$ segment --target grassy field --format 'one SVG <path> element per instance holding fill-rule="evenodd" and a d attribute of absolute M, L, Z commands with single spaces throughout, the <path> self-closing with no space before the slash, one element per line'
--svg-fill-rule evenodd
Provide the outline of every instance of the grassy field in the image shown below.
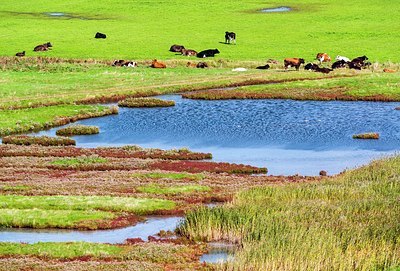
<path fill-rule="evenodd" d="M 198 51 L 210 48 L 217 48 L 222 52 L 217 58 L 240 60 L 264 60 L 269 58 L 300 57 L 310 60 L 319 52 L 323 51 L 335 56 L 338 54 L 353 57 L 365 54 L 375 61 L 386 61 L 399 62 L 398 47 L 400 40 L 400 26 L 396 23 L 400 13 L 396 1 L 383 0 L 378 2 L 371 0 L 349 2 L 344 0 L 327 1 L 315 0 L 297 0 L 260 2 L 254 1 L 232 1 L 224 0 L 213 3 L 188 0 L 184 4 L 171 0 L 158 2 L 152 1 L 118 1 L 102 0 L 95 3 L 76 0 L 71 1 L 67 4 L 46 0 L 39 4 L 32 0 L 21 3 L 10 1 L 2 1 L 1 9 L 0 36 L 2 40 L 0 51 L 3 56 L 12 56 L 18 51 L 26 50 L 28 56 L 45 55 L 69 58 L 89 58 L 112 59 L 117 58 L 140 59 L 165 59 L 178 58 L 172 53 L 168 52 L 169 47 L 176 43 Z M 259 9 L 288 5 L 293 11 L 285 13 L 259 13 Z M 237 46 L 223 44 L 225 31 L 233 31 L 237 33 Z M 35 46 L 49 41 L 54 45 L 53 51 L 42 53 L 31 52 Z M 103 40 L 94 39 L 94 34 L 99 31 L 107 34 L 107 39 Z M 51 17 L 45 13 L 62 12 L 71 17 Z"/>
<path fill-rule="evenodd" d="M 231 204 L 211 209 L 205 208 L 189 213 L 180 229 L 183 234 L 196 240 L 225 240 L 241 244 L 242 248 L 236 255 L 235 260 L 228 269 L 241 270 L 385 270 L 400 266 L 400 208 L 398 203 L 400 192 L 399 172 L 400 164 L 400 156 L 374 162 L 368 166 L 347 172 L 334 178 L 330 178 L 320 183 L 293 184 L 281 186 L 249 189 L 238 193 Z"/>

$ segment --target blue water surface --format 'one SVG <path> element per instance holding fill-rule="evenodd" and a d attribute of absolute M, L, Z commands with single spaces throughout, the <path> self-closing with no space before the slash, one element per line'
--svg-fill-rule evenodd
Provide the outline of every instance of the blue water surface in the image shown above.
<path fill-rule="evenodd" d="M 80 124 L 100 126 L 100 134 L 87 136 L 75 136 L 78 146 L 90 147 L 135 144 L 142 146 L 166 149 L 187 147 L 194 151 L 211 152 L 214 160 L 254 165 L 269 168 L 269 174 L 278 175 L 300 174 L 305 175 L 317 175 L 320 170 L 325 170 L 332 174 L 367 163 L 373 159 L 392 154 L 399 150 L 400 134 L 400 111 L 394 110 L 400 103 L 362 102 L 322 101 L 262 100 L 230 100 L 210 101 L 183 99 L 178 95 L 165 95 L 160 98 L 176 101 L 175 107 L 159 108 L 120 108 L 119 114 L 110 116 L 79 121 Z M 353 133 L 378 132 L 382 137 L 378 140 L 356 140 L 352 138 Z M 39 134 L 54 135 L 58 128 L 40 132 Z"/>

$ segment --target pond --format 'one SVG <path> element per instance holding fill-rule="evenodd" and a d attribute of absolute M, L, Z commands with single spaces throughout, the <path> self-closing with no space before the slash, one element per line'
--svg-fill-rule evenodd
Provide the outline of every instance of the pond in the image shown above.
<path fill-rule="evenodd" d="M 194 151 L 209 152 L 213 153 L 213 160 L 267 167 L 271 175 L 317 175 L 321 169 L 335 175 L 347 168 L 351 168 L 365 164 L 373 159 L 392 154 L 399 150 L 400 136 L 400 111 L 394 110 L 400 103 L 365 102 L 269 100 L 228 100 L 210 101 L 183 99 L 178 95 L 163 95 L 162 99 L 175 100 L 176 106 L 166 108 L 120 108 L 119 114 L 110 116 L 79 121 L 80 124 L 100 126 L 100 134 L 87 136 L 74 136 L 79 147 L 116 146 L 135 144 L 145 147 L 168 149 L 186 147 Z M 351 135 L 364 132 L 379 132 L 381 137 L 379 140 L 354 140 Z M 42 135 L 54 135 L 57 128 L 36 133 Z"/>
<path fill-rule="evenodd" d="M 174 231 L 183 219 L 182 217 L 148 217 L 146 221 L 137 224 L 133 226 L 118 229 L 106 230 L 84 231 L 74 230 L 52 229 L 38 229 L 16 228 L 10 229 L 4 228 L 0 228 L 0 242 L 22 242 L 26 243 L 49 242 L 75 242 L 80 241 L 84 242 L 107 243 L 115 244 L 116 243 L 123 243 L 128 238 L 140 238 L 145 241 L 147 241 L 149 236 L 155 235 L 162 230 L 168 231 Z"/>

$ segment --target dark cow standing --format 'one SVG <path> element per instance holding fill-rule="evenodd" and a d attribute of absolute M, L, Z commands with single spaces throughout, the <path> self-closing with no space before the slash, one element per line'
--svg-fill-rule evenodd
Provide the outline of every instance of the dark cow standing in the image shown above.
<path fill-rule="evenodd" d="M 233 41 L 234 44 L 236 44 L 236 33 L 232 32 L 230 32 L 226 31 L 225 34 L 225 43 L 229 44 Z"/>
<path fill-rule="evenodd" d="M 52 45 L 50 42 L 47 42 L 47 43 L 39 45 L 34 48 L 34 51 L 48 51 Z"/>
<path fill-rule="evenodd" d="M 214 57 L 216 53 L 217 54 L 219 54 L 220 53 L 218 49 L 207 49 L 209 50 L 205 50 L 198 53 L 197 56 L 199 58 Z"/>
<path fill-rule="evenodd" d="M 21 52 L 17 52 L 15 56 L 21 57 L 25 56 L 25 51 Z"/>
<path fill-rule="evenodd" d="M 95 38 L 98 39 L 106 39 L 106 34 L 105 34 L 98 32 L 95 34 Z"/>
<path fill-rule="evenodd" d="M 182 45 L 177 45 L 175 44 L 171 46 L 169 50 L 169 51 L 174 52 L 182 52 L 183 48 L 184 49 L 186 48 Z"/>

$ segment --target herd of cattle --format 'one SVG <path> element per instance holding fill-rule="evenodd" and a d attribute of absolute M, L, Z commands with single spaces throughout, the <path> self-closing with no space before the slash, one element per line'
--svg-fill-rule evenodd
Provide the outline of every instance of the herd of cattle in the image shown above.
<path fill-rule="evenodd" d="M 367 61 L 368 57 L 364 55 L 364 56 L 357 57 L 351 60 L 346 57 L 337 55 L 335 62 L 331 66 L 331 68 L 321 67 L 318 64 L 312 63 L 305 64 L 305 60 L 302 58 L 284 58 L 284 66 L 286 70 L 290 67 L 294 67 L 297 71 L 303 63 L 305 68 L 303 69 L 317 72 L 328 73 L 339 68 L 346 68 L 360 70 L 371 65 L 371 63 Z M 188 49 L 181 45 L 173 44 L 168 51 L 178 53 L 184 56 L 195 56 L 199 58 L 213 57 L 221 52 L 217 49 L 209 49 L 198 52 L 192 49 Z M 115 60 L 111 66 L 134 67 L 138 67 L 137 62 L 122 60 Z M 331 57 L 326 53 L 318 53 L 316 56 L 316 60 L 318 60 L 320 65 L 331 62 Z M 232 43 L 236 45 L 236 33 L 225 31 L 225 44 L 230 44 Z M 49 42 L 35 46 L 33 51 L 37 52 L 44 51 L 48 51 L 53 45 Z M 208 64 L 205 62 L 200 62 L 196 63 L 188 62 L 186 67 L 207 68 Z M 150 67 L 155 68 L 166 68 L 166 64 L 155 59 L 151 63 Z M 269 69 L 271 64 L 278 64 L 278 61 L 270 59 L 266 62 L 270 64 L 268 64 L 256 67 L 256 69 Z M 94 35 L 96 39 L 106 39 L 106 34 L 98 32 Z M 25 56 L 25 51 L 16 53 L 16 56 L 21 57 Z M 391 72 L 390 70 L 385 72 Z"/>

